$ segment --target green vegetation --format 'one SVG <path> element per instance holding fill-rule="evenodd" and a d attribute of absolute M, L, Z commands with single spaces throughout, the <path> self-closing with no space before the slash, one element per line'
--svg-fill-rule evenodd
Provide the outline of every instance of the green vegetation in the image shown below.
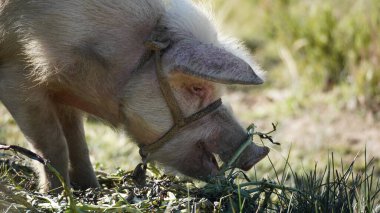
<path fill-rule="evenodd" d="M 380 2 L 376 0 L 358 0 L 336 1 L 325 0 L 313 1 L 289 0 L 274 1 L 266 0 L 242 0 L 228 1 L 218 0 L 216 4 L 217 8 L 215 10 L 229 27 L 228 31 L 242 38 L 245 42 L 255 53 L 258 60 L 268 72 L 268 87 L 292 88 L 297 91 L 295 95 L 300 95 L 306 99 L 309 95 L 319 91 L 329 91 L 336 87 L 349 90 L 348 92 L 355 97 L 359 105 L 364 105 L 375 111 L 379 109 L 380 95 Z"/>
<path fill-rule="evenodd" d="M 44 159 L 26 149 L 16 146 L 0 146 L 0 149 L 13 151 L 21 155 L 15 156 L 5 154 L 0 160 L 0 210 L 7 211 L 22 211 L 29 210 L 37 212 L 128 212 L 170 212 L 174 211 L 197 212 L 308 212 L 370 212 L 377 211 L 380 191 L 380 182 L 376 178 L 370 162 L 364 161 L 365 168 L 359 173 L 353 171 L 354 160 L 347 169 L 341 164 L 341 168 L 337 168 L 332 153 L 327 166 L 322 172 L 316 167 L 310 172 L 295 172 L 290 165 L 289 154 L 283 166 L 283 176 L 279 176 L 276 169 L 269 158 L 272 168 L 276 175 L 270 180 L 263 179 L 259 180 L 256 175 L 253 181 L 244 173 L 233 167 L 234 162 L 252 140 L 252 135 L 256 135 L 263 139 L 267 139 L 273 142 L 270 135 L 273 131 L 265 134 L 255 131 L 254 126 L 250 126 L 248 132 L 251 136 L 236 152 L 229 162 L 221 167 L 220 175 L 209 180 L 206 185 L 198 186 L 191 182 L 183 181 L 157 173 L 155 167 L 149 167 L 155 178 L 150 177 L 144 187 L 137 187 L 132 172 L 127 172 L 120 170 L 115 174 L 108 174 L 99 172 L 98 178 L 102 186 L 101 189 L 94 189 L 83 191 L 71 191 L 57 171 Z M 35 174 L 26 166 L 20 164 L 23 155 L 44 164 L 55 175 L 62 181 L 63 191 L 59 196 L 54 196 L 36 193 Z"/>

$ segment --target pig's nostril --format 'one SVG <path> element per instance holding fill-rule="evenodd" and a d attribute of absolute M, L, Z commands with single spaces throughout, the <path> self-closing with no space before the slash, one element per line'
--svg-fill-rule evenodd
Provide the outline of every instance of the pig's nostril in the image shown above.
<path fill-rule="evenodd" d="M 246 171 L 247 171 L 252 168 L 252 167 L 266 156 L 267 156 L 270 150 L 268 147 L 259 147 L 260 149 L 261 150 L 256 153 L 255 152 L 255 156 L 251 156 L 253 157 L 241 165 L 240 168 Z"/>

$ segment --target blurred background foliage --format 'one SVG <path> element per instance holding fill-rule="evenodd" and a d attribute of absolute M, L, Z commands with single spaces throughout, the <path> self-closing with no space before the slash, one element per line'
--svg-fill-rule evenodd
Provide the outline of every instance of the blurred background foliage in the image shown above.
<path fill-rule="evenodd" d="M 349 98 L 355 97 L 355 106 L 364 107 L 375 112 L 379 110 L 380 100 L 380 1 L 376 0 L 317 0 L 313 1 L 303 0 L 215 0 L 214 10 L 217 15 L 217 19 L 222 21 L 229 34 L 233 34 L 241 38 L 255 54 L 257 60 L 268 73 L 266 87 L 292 88 L 292 94 L 303 98 L 317 91 L 328 92 L 338 87 L 348 94 Z"/>
<path fill-rule="evenodd" d="M 291 158 L 297 160 L 292 165 L 295 170 L 311 169 L 317 161 L 323 165 L 327 164 L 327 153 L 332 152 L 346 165 L 358 155 L 362 160 L 365 147 L 367 147 L 367 159 L 373 158 L 378 169 L 380 165 L 380 154 L 374 151 L 380 149 L 380 1 L 374 0 L 250 0 L 216 0 L 211 3 L 222 32 L 240 38 L 253 54 L 255 59 L 266 72 L 266 81 L 264 85 L 256 87 L 246 87 L 232 86 L 226 99 L 232 103 L 235 112 L 245 125 L 254 121 L 261 129 L 269 128 L 271 122 L 278 122 L 279 126 L 276 139 L 282 143 L 281 147 L 272 146 L 270 156 L 276 166 L 283 161 L 288 151 L 292 149 Z M 260 173 L 271 170 L 265 162 L 256 165 Z M 376 173 L 380 178 L 380 171 Z M 364 164 L 359 164 L 358 169 Z"/>

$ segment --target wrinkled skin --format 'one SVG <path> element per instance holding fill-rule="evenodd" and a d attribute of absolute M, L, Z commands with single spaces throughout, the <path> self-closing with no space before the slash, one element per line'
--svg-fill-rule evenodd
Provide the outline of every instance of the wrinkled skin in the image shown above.
<path fill-rule="evenodd" d="M 82 114 L 87 113 L 98 117 L 115 128 L 125 129 L 129 136 L 140 146 L 154 143 L 173 126 L 173 118 L 159 88 L 153 58 L 143 60 L 147 49 L 144 43 L 154 35 L 158 35 L 158 42 L 169 40 L 170 44 L 162 53 L 161 61 L 163 70 L 178 103 L 185 116 L 190 116 L 222 96 L 222 84 L 238 84 L 255 85 L 263 83 L 259 76 L 260 69 L 239 43 L 223 39 L 206 14 L 189 0 L 156 1 L 146 0 L 129 0 L 95 1 L 71 0 L 62 1 L 50 0 L 0 0 L 0 99 L 12 115 L 34 151 L 49 161 L 62 176 L 64 180 L 81 189 L 99 186 L 90 161 L 89 152 L 85 139 Z M 161 148 L 149 154 L 149 160 L 157 161 L 186 175 L 201 179 L 219 172 L 213 154 L 219 155 L 222 160 L 226 162 L 246 138 L 246 133 L 231 113 L 223 106 L 216 111 L 185 127 Z M 237 163 L 238 167 L 246 170 L 250 168 L 268 153 L 268 149 L 251 144 L 243 153 Z M 40 182 L 39 186 L 41 191 L 46 192 L 61 186 L 60 181 L 39 163 L 36 167 Z M 144 62 L 137 71 L 140 60 Z"/>

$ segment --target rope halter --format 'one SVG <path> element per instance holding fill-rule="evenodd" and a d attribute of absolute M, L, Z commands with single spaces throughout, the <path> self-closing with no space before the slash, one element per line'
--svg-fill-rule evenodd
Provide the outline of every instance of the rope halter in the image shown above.
<path fill-rule="evenodd" d="M 134 179 L 144 179 L 144 182 L 144 183 L 139 183 L 142 180 L 136 180 L 139 185 L 143 185 L 145 182 L 146 163 L 149 153 L 153 152 L 159 149 L 166 143 L 172 139 L 181 129 L 200 119 L 214 111 L 219 108 L 222 104 L 221 98 L 210 104 L 206 107 L 199 111 L 187 117 L 185 117 L 183 112 L 180 107 L 176 99 L 166 76 L 163 70 L 161 57 L 162 51 L 167 49 L 171 43 L 168 41 L 164 42 L 151 40 L 146 41 L 145 45 L 150 53 L 150 55 L 154 54 L 155 66 L 156 73 L 160 89 L 162 94 L 171 113 L 173 119 L 174 125 L 161 137 L 156 141 L 150 144 L 146 145 L 140 145 L 140 150 L 139 152 L 142 158 L 143 163 L 140 163 L 136 168 L 133 174 Z"/>

